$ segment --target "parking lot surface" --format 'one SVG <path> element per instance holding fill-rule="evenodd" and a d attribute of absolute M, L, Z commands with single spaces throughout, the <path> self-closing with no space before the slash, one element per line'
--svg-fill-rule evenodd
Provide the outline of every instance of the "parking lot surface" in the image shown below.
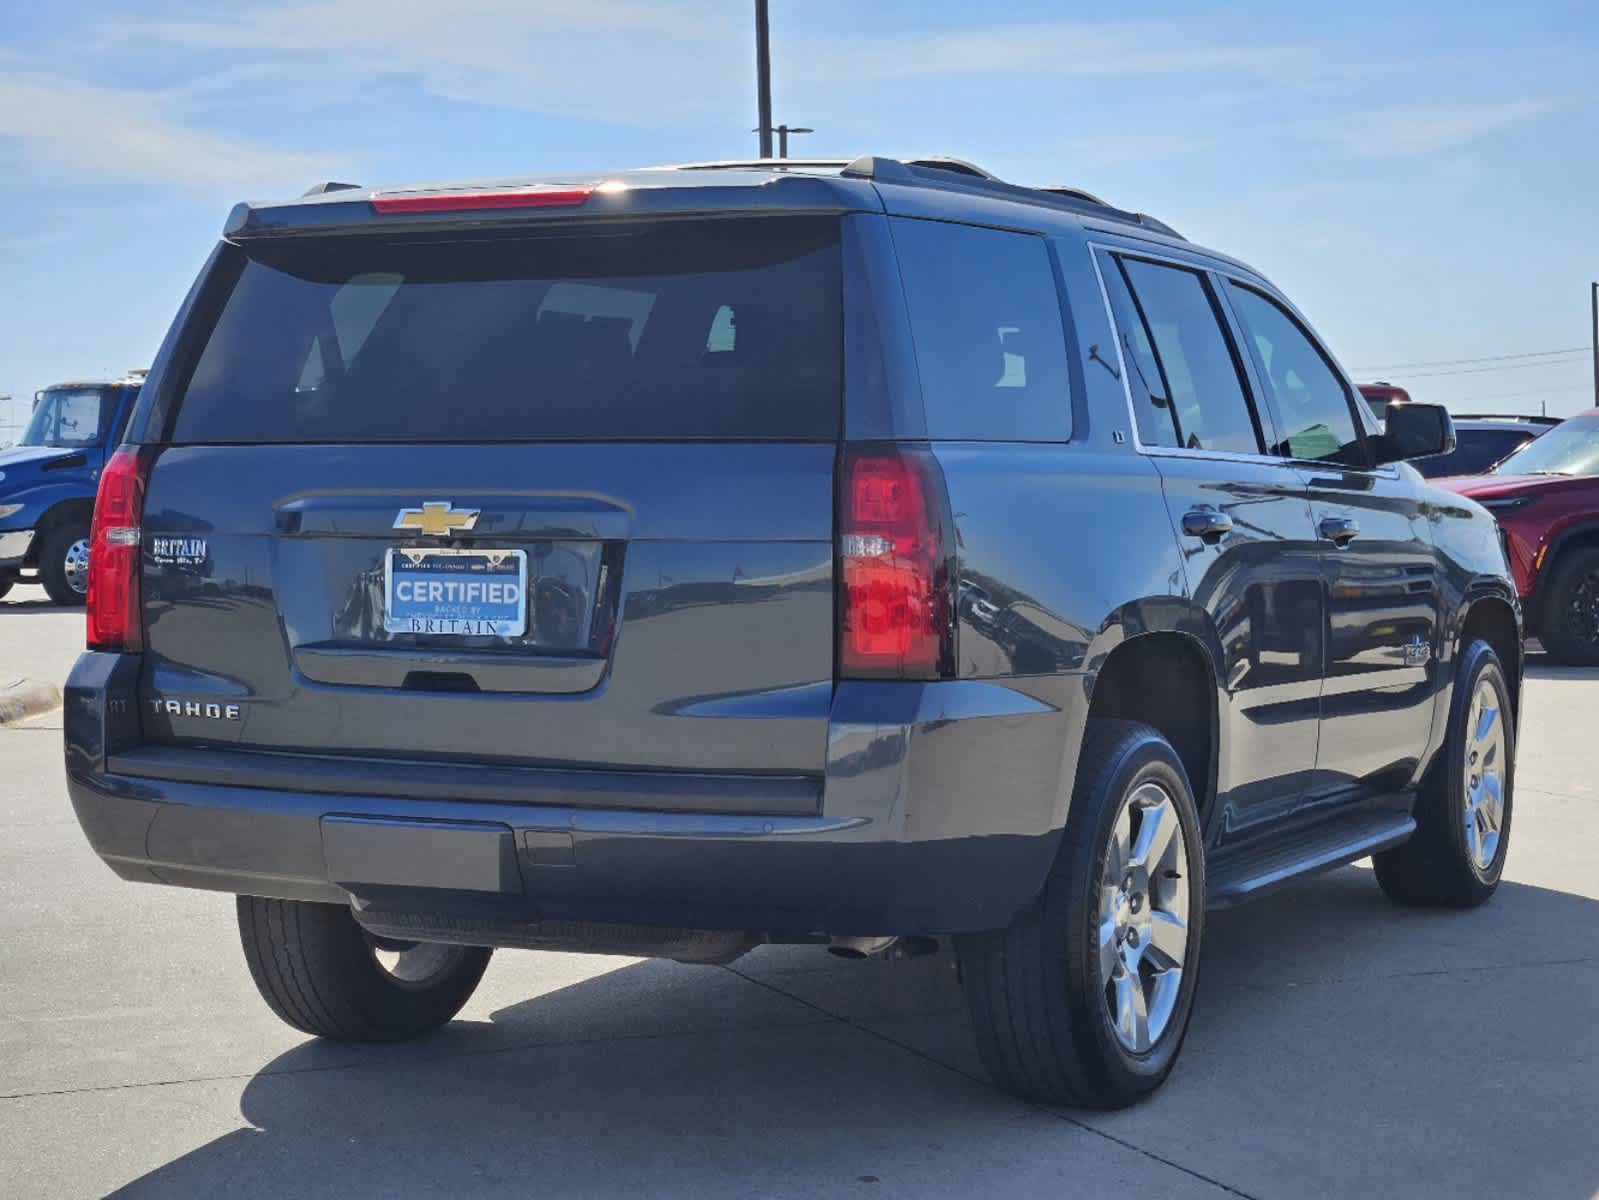
<path fill-rule="evenodd" d="M 237 941 L 230 897 L 121 883 L 86 848 L 64 794 L 58 713 L 0 731 L 0 1196 L 465 1196 L 1076 1196 L 1531 1196 L 1585 1200 L 1599 1193 L 1599 870 L 1599 796 L 1592 766 L 1599 729 L 1599 674 L 1546 667 L 1534 654 L 1526 691 L 1512 843 L 1504 887 L 1488 908 L 1463 914 L 1404 911 L 1387 904 L 1364 865 L 1345 869 L 1247 908 L 1211 914 L 1196 1014 L 1178 1070 L 1153 1101 L 1110 1116 L 1031 1107 L 994 1091 L 974 1056 L 950 957 L 843 964 L 817 949 L 764 948 L 725 968 L 573 955 L 500 952 L 459 1021 L 416 1045 L 370 1048 L 318 1043 L 278 1023 L 255 995 Z M 0 667 L 61 683 L 82 639 L 82 613 L 48 609 L 38 588 L 18 588 L 0 603 Z"/>

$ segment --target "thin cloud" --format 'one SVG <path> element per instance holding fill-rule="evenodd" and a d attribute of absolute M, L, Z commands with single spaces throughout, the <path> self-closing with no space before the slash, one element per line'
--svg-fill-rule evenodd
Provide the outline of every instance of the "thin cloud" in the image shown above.
<path fill-rule="evenodd" d="M 1349 118 L 1333 136 L 1358 156 L 1381 159 L 1405 158 L 1450 150 L 1557 110 L 1559 103 L 1549 99 L 1523 99 L 1487 106 L 1433 106 L 1391 109 Z"/>
<path fill-rule="evenodd" d="M 349 77 L 412 79 L 433 95 L 465 102 L 647 127 L 746 108 L 752 73 L 747 14 L 722 0 L 593 3 L 588 0 L 457 0 L 444 15 L 435 0 L 346 0 L 333 6 L 306 0 L 283 0 L 232 14 L 192 6 L 167 19 L 110 22 L 99 27 L 100 37 L 119 44 L 266 56 L 305 65 L 307 85 L 318 86 L 314 64 Z M 1206 74 L 1265 79 L 1301 87 L 1342 70 L 1314 46 L 1241 43 L 1172 23 L 1056 21 L 874 36 L 794 33 L 777 46 L 785 89 L 821 86 L 832 92 L 906 80 L 1028 74 L 1083 78 Z"/>
<path fill-rule="evenodd" d="M 644 126 L 741 105 L 750 85 L 740 71 L 726 68 L 750 60 L 746 29 L 711 3 L 589 3 L 582 0 L 458 0 L 445 10 L 429 0 L 348 0 L 336 5 L 291 1 L 230 14 L 195 8 L 180 16 L 156 20 L 117 20 L 98 27 L 103 38 L 150 47 L 248 54 L 257 66 L 264 58 L 295 64 L 306 86 L 316 88 L 333 75 L 345 80 L 409 78 L 434 96 L 496 108 L 540 112 Z"/>
<path fill-rule="evenodd" d="M 858 83 L 974 74 L 1027 73 L 1083 78 L 1103 78 L 1229 72 L 1280 80 L 1301 80 L 1339 70 L 1332 64 L 1319 60 L 1312 47 L 1296 45 L 1250 45 L 1207 39 L 1177 25 L 1136 22 L 1053 22 L 886 37 L 866 40 L 820 39 L 791 69 L 800 76 Z"/>
<path fill-rule="evenodd" d="M 241 192 L 297 186 L 332 169 L 325 156 L 272 150 L 189 128 L 176 121 L 159 98 L 146 93 L 61 83 L 34 77 L 0 74 L 0 138 L 15 139 L 41 159 L 69 169 L 118 178 L 160 182 L 209 191 Z"/>

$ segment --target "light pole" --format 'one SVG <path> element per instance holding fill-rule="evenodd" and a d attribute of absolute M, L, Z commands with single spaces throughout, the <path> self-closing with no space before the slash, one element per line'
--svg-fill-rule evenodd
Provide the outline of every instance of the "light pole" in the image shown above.
<path fill-rule="evenodd" d="M 1593 348 L 1594 382 L 1595 389 L 1594 398 L 1595 407 L 1599 409 L 1599 281 L 1591 283 L 1591 303 Z"/>
<path fill-rule="evenodd" d="M 758 107 L 758 125 L 754 131 L 758 134 L 759 157 L 764 160 L 773 158 L 773 132 L 779 134 L 777 157 L 786 159 L 788 155 L 788 138 L 790 134 L 803 134 L 815 131 L 807 127 L 773 126 L 772 121 L 769 10 L 769 0 L 755 0 L 756 60 Z"/>
<path fill-rule="evenodd" d="M 766 159 L 772 158 L 772 136 L 769 25 L 768 0 L 755 0 L 756 32 L 756 66 L 757 74 L 759 158 Z"/>

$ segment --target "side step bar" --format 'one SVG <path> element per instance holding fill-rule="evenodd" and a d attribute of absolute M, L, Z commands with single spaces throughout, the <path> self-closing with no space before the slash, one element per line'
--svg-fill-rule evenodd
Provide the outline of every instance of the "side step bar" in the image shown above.
<path fill-rule="evenodd" d="M 1367 810 L 1326 818 L 1291 834 L 1270 836 L 1216 851 L 1207 864 L 1207 907 L 1226 908 L 1256 898 L 1290 882 L 1337 867 L 1400 844 L 1414 832 L 1417 823 L 1408 812 Z"/>

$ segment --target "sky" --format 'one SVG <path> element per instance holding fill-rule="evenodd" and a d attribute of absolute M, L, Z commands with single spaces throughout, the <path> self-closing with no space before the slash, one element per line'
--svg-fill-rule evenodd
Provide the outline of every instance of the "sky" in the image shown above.
<path fill-rule="evenodd" d="M 818 131 L 794 141 L 796 155 L 957 155 L 1016 183 L 1070 184 L 1161 218 L 1194 240 L 1245 259 L 1287 291 L 1357 379 L 1387 378 L 1457 410 L 1573 413 L 1594 404 L 1588 282 L 1599 278 L 1599 9 L 1591 0 L 1506 4 L 1448 0 L 1323 5 L 1149 1 L 1137 6 L 878 0 L 772 0 L 774 118 Z M 291 197 L 324 178 L 363 184 L 624 167 L 755 153 L 752 0 L 260 0 L 252 4 L 57 0 L 49 5 L 0 5 L 0 386 L 19 421 L 36 389 L 64 379 L 114 375 L 148 363 L 235 200 Z"/>

